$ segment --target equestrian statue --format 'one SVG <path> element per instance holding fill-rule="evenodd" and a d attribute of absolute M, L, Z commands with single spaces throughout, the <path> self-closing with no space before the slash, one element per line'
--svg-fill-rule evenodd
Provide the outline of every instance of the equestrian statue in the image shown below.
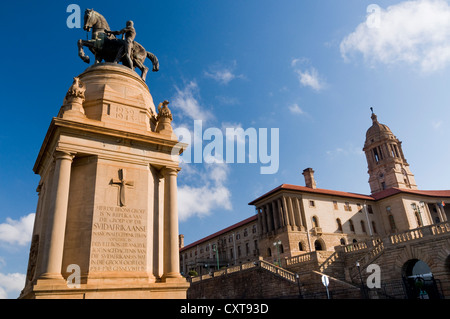
<path fill-rule="evenodd" d="M 144 65 L 145 58 L 149 58 L 153 65 L 153 72 L 159 71 L 159 63 L 157 58 L 153 53 L 146 51 L 144 47 L 134 40 L 136 33 L 134 28 L 134 24 L 131 20 L 126 22 L 126 27 L 118 31 L 111 31 L 106 19 L 99 13 L 91 9 L 86 9 L 84 16 L 84 24 L 83 29 L 88 32 L 92 30 L 91 40 L 78 40 L 78 54 L 85 63 L 90 63 L 90 57 L 84 53 L 83 46 L 87 47 L 95 55 L 95 63 L 99 63 L 103 61 L 117 63 L 121 62 L 125 66 L 133 69 L 137 67 L 141 70 L 141 78 L 145 81 L 149 68 Z M 118 39 L 115 35 L 122 35 L 122 39 Z"/>

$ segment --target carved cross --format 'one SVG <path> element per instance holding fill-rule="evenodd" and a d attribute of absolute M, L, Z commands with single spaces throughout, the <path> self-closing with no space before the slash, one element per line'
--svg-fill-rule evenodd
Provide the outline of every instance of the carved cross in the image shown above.
<path fill-rule="evenodd" d="M 125 190 L 126 186 L 134 186 L 134 181 L 129 181 L 125 180 L 124 171 L 123 169 L 119 169 L 118 173 L 119 179 L 111 179 L 110 184 L 113 185 L 118 185 L 119 187 L 119 205 L 121 206 L 125 206 Z"/>

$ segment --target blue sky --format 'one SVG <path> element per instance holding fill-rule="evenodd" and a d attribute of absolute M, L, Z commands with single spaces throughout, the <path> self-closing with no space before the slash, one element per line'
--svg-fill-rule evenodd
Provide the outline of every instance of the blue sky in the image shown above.
<path fill-rule="evenodd" d="M 147 83 L 156 105 L 167 98 L 174 116 L 173 126 L 193 129 L 195 119 L 203 119 L 203 128 L 214 127 L 223 130 L 230 127 L 279 129 L 279 169 L 276 174 L 260 175 L 261 163 L 207 164 L 184 164 L 178 180 L 180 193 L 180 230 L 188 244 L 254 214 L 254 209 L 246 203 L 283 183 L 305 185 L 301 171 L 308 166 L 314 168 L 318 187 L 370 194 L 365 156 L 362 152 L 366 131 L 371 124 L 369 108 L 373 106 L 380 122 L 387 124 L 403 143 L 403 150 L 420 189 L 450 189 L 450 173 L 446 166 L 450 153 L 448 144 L 450 107 L 450 2 L 443 0 L 401 1 L 329 0 L 307 1 L 224 0 L 166 1 L 127 1 L 125 7 L 117 1 L 10 1 L 3 3 L 0 18 L 2 29 L 6 31 L 1 52 L 2 72 L 0 79 L 1 107 L 3 118 L 0 134 L 0 297 L 16 298 L 22 287 L 27 265 L 30 235 L 37 202 L 36 188 L 39 181 L 32 168 L 52 117 L 56 116 L 73 78 L 88 66 L 77 55 L 77 39 L 86 39 L 86 31 L 66 26 L 68 4 L 78 4 L 82 9 L 91 8 L 103 14 L 113 30 L 121 29 L 130 18 L 134 21 L 137 34 L 136 40 L 160 59 L 160 72 L 147 75 Z M 376 13 L 369 14 L 367 8 L 372 3 L 377 5 Z"/>

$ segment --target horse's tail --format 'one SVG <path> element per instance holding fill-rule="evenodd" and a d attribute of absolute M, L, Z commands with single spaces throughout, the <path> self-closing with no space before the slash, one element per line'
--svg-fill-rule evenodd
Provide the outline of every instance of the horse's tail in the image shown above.
<path fill-rule="evenodd" d="M 152 53 L 147 51 L 146 54 L 147 54 L 147 58 L 152 62 L 153 66 L 153 72 L 157 72 L 159 69 L 159 62 L 156 56 Z"/>

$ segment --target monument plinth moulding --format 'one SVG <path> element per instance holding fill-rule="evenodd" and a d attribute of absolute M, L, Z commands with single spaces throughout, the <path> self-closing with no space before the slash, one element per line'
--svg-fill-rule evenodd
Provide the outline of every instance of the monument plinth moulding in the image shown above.
<path fill-rule="evenodd" d="M 97 63 L 75 78 L 66 95 L 58 115 L 52 120 L 33 169 L 41 178 L 37 189 L 39 196 L 33 232 L 25 287 L 19 298 L 186 298 L 186 292 L 189 285 L 179 272 L 177 185 L 177 175 L 179 171 L 178 155 L 188 146 L 179 142 L 173 133 L 171 125 L 172 117 L 167 100 L 160 104 L 157 112 L 148 87 L 142 78 L 130 68 L 116 63 Z"/>

